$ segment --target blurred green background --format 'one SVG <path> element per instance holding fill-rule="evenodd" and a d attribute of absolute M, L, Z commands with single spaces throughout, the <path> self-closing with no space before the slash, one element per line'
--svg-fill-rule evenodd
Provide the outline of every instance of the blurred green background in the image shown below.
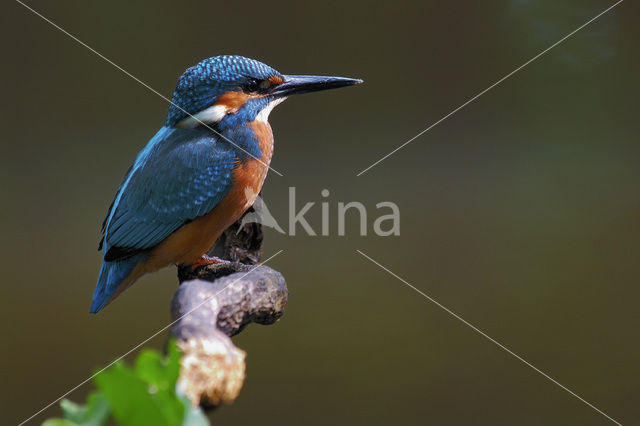
<path fill-rule="evenodd" d="M 357 173 L 612 4 L 608 1 L 396 1 L 382 5 L 365 2 L 96 2 L 31 0 L 28 4 L 163 94 L 170 95 L 181 71 L 206 57 L 229 52 L 259 59 L 286 73 L 346 75 L 365 79 L 362 86 L 290 99 L 271 114 L 277 147 L 272 165 L 286 176 L 269 175 L 263 191 L 267 204 L 281 224 L 286 224 L 288 187 L 296 186 L 298 202 L 316 201 L 308 220 L 319 230 L 321 189 L 330 189 L 332 237 L 286 236 L 267 230 L 264 258 L 285 249 L 270 265 L 286 275 L 291 295 L 284 318 L 273 327 L 250 326 L 234 340 L 248 352 L 248 377 L 238 402 L 213 413 L 214 424 L 278 424 L 601 425 L 611 422 L 354 252 L 359 248 L 625 425 L 640 422 L 640 317 L 638 308 L 640 268 L 639 65 L 639 7 L 628 0 L 359 178 Z M 17 424 L 170 321 L 169 302 L 177 283 L 173 267 L 145 277 L 96 317 L 87 314 L 101 258 L 96 250 L 101 221 L 116 189 L 136 153 L 164 122 L 167 103 L 15 2 L 4 2 L 2 83 L 2 278 L 0 310 L 2 325 L 0 424 Z M 338 201 L 362 201 L 369 209 L 371 231 L 377 201 L 395 201 L 402 211 L 400 237 L 357 237 L 357 221 L 349 221 L 345 237 L 335 236 Z M 57 404 L 33 420 L 33 425 L 60 413 Z M 83 386 L 69 397 L 81 401 L 91 386 Z M 149 346 L 163 348 L 165 335 L 155 338 Z"/>

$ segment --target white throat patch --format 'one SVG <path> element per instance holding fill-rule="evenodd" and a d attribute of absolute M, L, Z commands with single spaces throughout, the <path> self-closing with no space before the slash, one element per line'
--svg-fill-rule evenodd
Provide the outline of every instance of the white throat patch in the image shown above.
<path fill-rule="evenodd" d="M 263 123 L 267 123 L 269 115 L 275 106 L 276 106 L 282 102 L 287 98 L 285 97 L 281 97 L 283 98 L 278 98 L 272 101 L 264 108 L 258 113 L 255 120 Z"/>

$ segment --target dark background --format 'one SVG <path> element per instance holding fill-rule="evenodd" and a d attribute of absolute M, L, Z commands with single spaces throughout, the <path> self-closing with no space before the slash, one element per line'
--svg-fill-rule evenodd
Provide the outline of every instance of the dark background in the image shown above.
<path fill-rule="evenodd" d="M 330 189 L 331 237 L 287 236 L 268 230 L 264 257 L 286 250 L 269 264 L 286 275 L 291 294 L 285 317 L 273 327 L 251 326 L 234 341 L 248 352 L 248 377 L 239 400 L 213 414 L 215 424 L 460 424 L 605 425 L 611 422 L 356 253 L 363 251 L 625 425 L 640 422 L 639 241 L 640 192 L 638 7 L 628 0 L 359 178 L 355 174 L 614 3 L 607 1 L 552 1 L 510 0 L 483 2 L 254 2 L 48 2 L 31 0 L 28 4 L 160 92 L 169 96 L 181 71 L 204 58 L 229 52 L 262 60 L 285 73 L 330 74 L 364 78 L 364 86 L 290 99 L 271 115 L 277 146 L 272 166 L 286 176 L 269 175 L 263 192 L 273 214 L 286 229 L 288 187 L 296 186 L 298 202 L 316 201 L 308 220 L 320 230 L 320 190 Z M 0 424 L 20 422 L 171 321 L 168 304 L 177 284 L 174 267 L 145 277 L 96 317 L 87 314 L 101 258 L 96 250 L 100 224 L 119 182 L 137 152 L 164 122 L 167 103 L 17 3 L 5 2 L 2 65 L 2 285 L 0 289 L 0 319 L 2 326 Z M 338 201 L 361 201 L 369 208 L 369 231 L 377 214 L 375 202 L 397 202 L 401 213 L 401 237 L 358 237 L 357 221 L 349 221 L 346 237 L 335 237 Z M 60 413 L 57 404 L 30 422 L 36 424 Z M 92 386 L 87 384 L 69 396 L 79 402 Z M 167 336 L 161 335 L 148 345 L 161 349 Z"/>

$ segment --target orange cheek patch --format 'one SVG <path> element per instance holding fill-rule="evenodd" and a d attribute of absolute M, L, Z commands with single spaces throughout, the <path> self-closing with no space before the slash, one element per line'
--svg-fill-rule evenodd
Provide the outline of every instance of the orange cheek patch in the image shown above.
<path fill-rule="evenodd" d="M 269 77 L 268 81 L 273 85 L 278 85 L 283 83 L 284 81 L 280 76 L 274 75 L 270 77 Z"/>
<path fill-rule="evenodd" d="M 248 94 L 242 91 L 231 91 L 225 93 L 219 97 L 215 105 L 218 106 L 224 106 L 227 113 L 235 114 L 241 108 L 245 105 L 248 99 L 265 97 L 264 95 L 254 94 Z"/>
<path fill-rule="evenodd" d="M 231 91 L 223 94 L 219 98 L 215 105 L 220 105 L 224 106 L 229 113 L 235 113 L 241 108 L 245 105 L 250 96 L 242 91 Z"/>

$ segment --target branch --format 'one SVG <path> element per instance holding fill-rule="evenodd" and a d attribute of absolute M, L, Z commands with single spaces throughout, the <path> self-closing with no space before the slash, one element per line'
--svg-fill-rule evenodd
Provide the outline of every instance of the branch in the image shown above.
<path fill-rule="evenodd" d="M 284 278 L 280 273 L 266 266 L 253 266 L 259 259 L 263 235 L 261 225 L 256 223 L 246 224 L 239 233 L 240 220 L 226 230 L 209 253 L 234 261 L 229 263 L 202 266 L 193 271 L 186 267 L 179 268 L 178 274 L 181 284 L 173 297 L 172 306 L 172 316 L 176 321 L 171 332 L 177 339 L 182 353 L 181 368 L 178 386 L 194 405 L 216 406 L 222 403 L 231 403 L 237 398 L 244 382 L 246 353 L 233 345 L 229 337 L 239 333 L 251 322 L 266 325 L 273 324 L 283 315 L 288 296 L 288 292 Z"/>

